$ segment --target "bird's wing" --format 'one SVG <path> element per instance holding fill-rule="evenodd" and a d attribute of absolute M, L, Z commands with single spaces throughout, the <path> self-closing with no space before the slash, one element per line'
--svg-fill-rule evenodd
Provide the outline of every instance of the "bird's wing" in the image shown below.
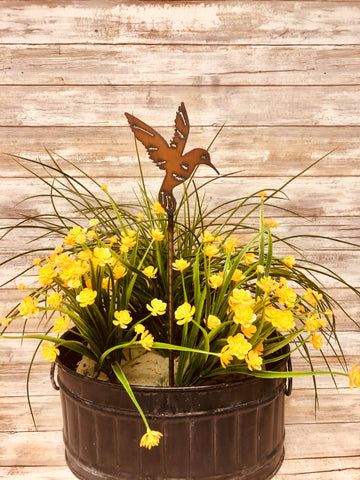
<path fill-rule="evenodd" d="M 145 147 L 147 151 L 149 156 L 160 169 L 166 169 L 166 153 L 169 148 L 168 144 L 162 136 L 151 127 L 142 121 L 132 115 L 126 112 L 125 115 L 133 132 L 135 135 L 136 139 L 140 141 Z"/>
<path fill-rule="evenodd" d="M 187 112 L 185 106 L 182 101 L 176 114 L 175 123 L 175 130 L 174 135 L 170 143 L 170 147 L 176 148 L 180 156 L 183 153 L 187 139 L 189 134 L 190 126 L 188 117 Z"/>

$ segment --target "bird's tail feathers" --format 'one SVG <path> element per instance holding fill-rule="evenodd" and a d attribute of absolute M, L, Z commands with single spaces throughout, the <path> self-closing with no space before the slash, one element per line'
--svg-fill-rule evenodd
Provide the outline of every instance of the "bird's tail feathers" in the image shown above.
<path fill-rule="evenodd" d="M 176 200 L 172 192 L 166 191 L 165 189 L 161 188 L 158 198 L 159 201 L 168 214 L 173 214 L 176 208 Z"/>

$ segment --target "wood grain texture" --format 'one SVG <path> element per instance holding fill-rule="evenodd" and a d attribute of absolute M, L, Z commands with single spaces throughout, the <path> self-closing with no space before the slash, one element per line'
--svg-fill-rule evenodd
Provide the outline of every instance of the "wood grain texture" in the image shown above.
<path fill-rule="evenodd" d="M 331 126 L 327 127 L 310 126 L 306 127 L 277 126 L 271 127 L 233 127 L 225 126 L 211 148 L 211 155 L 222 174 L 239 171 L 247 177 L 265 177 L 292 176 L 307 168 L 311 163 L 332 151 L 333 152 L 304 175 L 313 177 L 332 176 L 360 176 L 360 127 Z M 48 164 L 50 160 L 46 148 L 54 154 L 58 154 L 71 161 L 77 166 L 96 178 L 104 176 L 113 177 L 139 177 L 135 145 L 129 127 L 88 127 L 84 126 L 64 127 L 0 127 L 0 142 L 2 152 L 41 160 Z M 219 127 L 202 127 L 192 126 L 186 150 L 199 146 L 208 146 L 219 130 Z M 24 178 L 30 175 L 10 157 L 0 152 L 0 178 L 9 177 Z M 147 157 L 144 149 L 140 145 L 140 154 L 144 173 L 147 177 L 158 176 L 160 172 Z M 165 126 L 158 129 L 165 138 L 170 139 L 173 133 L 173 127 Z M 78 171 L 56 157 L 69 174 L 80 176 Z M 174 119 L 174 111 L 167 105 L 168 119 L 169 125 Z M 48 172 L 31 165 L 35 172 L 48 176 Z M 197 110 L 191 107 L 190 116 Z M 139 114 L 144 110 L 143 106 Z"/>
<path fill-rule="evenodd" d="M 174 103 L 174 87 L 168 86 L 147 87 L 107 86 L 34 86 L 1 86 L 0 91 L 0 125 L 5 126 L 127 126 L 124 112 L 128 110 L 154 127 L 165 125 L 173 126 L 174 116 L 180 98 L 187 106 L 191 124 L 207 126 L 214 125 L 221 126 L 224 122 L 229 126 L 337 126 L 360 126 L 359 100 L 360 94 L 360 86 L 343 86 L 338 89 L 328 86 L 222 86 L 176 86 L 176 99 Z"/>
<path fill-rule="evenodd" d="M 360 243 L 360 139 L 360 1 L 268 1 L 204 0 L 182 1 L 92 0 L 2 0 L 0 11 L 0 151 L 47 161 L 45 147 L 66 157 L 101 182 L 107 182 L 116 200 L 127 201 L 138 178 L 134 142 L 123 113 L 128 110 L 154 126 L 168 139 L 172 138 L 174 116 L 180 100 L 186 103 L 192 127 L 187 147 L 207 146 L 225 121 L 225 126 L 211 150 L 212 160 L 223 174 L 239 171 L 235 177 L 215 183 L 209 192 L 209 206 L 231 197 L 279 185 L 337 146 L 333 153 L 286 189 L 290 199 L 283 205 L 305 214 L 306 218 L 293 219 L 285 212 L 267 209 L 266 216 L 279 219 L 278 235 L 313 234 L 338 237 L 350 243 L 343 244 L 302 236 L 297 243 L 313 261 L 322 261 L 359 287 Z M 26 402 L 26 374 L 36 341 L 24 342 L 0 339 L 0 478 L 19 480 L 75 480 L 64 461 L 58 394 L 49 383 L 49 363 L 37 356 L 30 387 L 40 431 L 34 431 Z M 294 378 L 294 393 L 286 402 L 286 459 L 275 480 L 360 480 L 360 392 L 348 390 L 348 377 L 339 376 L 337 393 L 329 376 L 318 376 L 320 408 L 315 419 L 312 377 Z M 10 157 L 0 153 L 0 227 L 14 224 L 19 214 L 45 213 L 50 203 L 43 196 L 18 206 L 23 197 L 48 191 Z M 359 328 L 340 311 L 337 324 L 348 366 L 360 361 Z M 0 262 L 26 245 L 31 236 L 29 230 L 0 239 Z M 360 299 L 332 282 L 329 291 L 356 319 L 360 318 Z M 17 281 L 0 290 L 0 316 L 25 295 L 16 289 Z M 156 193 L 161 181 L 161 174 L 139 149 L 149 190 Z M 18 259 L 11 265 L 0 265 L 0 280 L 11 277 L 25 266 L 25 259 Z M 293 355 L 294 371 L 309 368 L 301 357 Z M 332 369 L 341 372 L 340 362 L 331 354 L 329 358 Z M 318 371 L 325 368 L 322 358 L 314 356 L 314 366 Z M 198 181 L 209 179 L 212 173 L 201 168 Z M 15 323 L 8 332 L 20 333 L 22 321 Z M 37 329 L 37 319 L 28 322 L 29 332 Z M 69 166 L 69 172 L 81 178 L 75 168 Z M 255 215 L 248 222 L 256 227 Z M 289 253 L 280 247 L 279 256 Z"/>
<path fill-rule="evenodd" d="M 158 1 L 135 2 L 131 0 L 125 0 L 120 3 L 112 0 L 103 1 L 100 6 L 95 0 L 83 2 L 77 1 L 56 0 L 51 2 L 40 0 L 30 2 L 16 0 L 16 8 L 11 0 L 2 1 L 2 22 L 0 26 L 0 42 L 17 44 L 25 42 L 30 44 L 67 43 L 141 43 L 160 44 L 164 43 L 217 44 L 268 44 L 272 45 L 307 44 L 356 44 L 360 34 L 360 8 L 358 2 L 348 1 L 332 1 L 327 2 L 315 1 L 244 1 L 228 0 L 174 1 L 170 2 Z"/>
<path fill-rule="evenodd" d="M 194 85 L 234 85 L 331 85 L 335 83 L 345 85 L 359 85 L 360 49 L 357 45 L 298 45 L 294 46 L 248 45 L 198 45 L 170 44 L 146 45 L 146 55 L 144 55 L 144 45 L 128 44 L 111 45 L 107 44 L 69 45 L 63 44 L 29 45 L 0 44 L 0 84 L 5 85 L 140 85 Z"/>

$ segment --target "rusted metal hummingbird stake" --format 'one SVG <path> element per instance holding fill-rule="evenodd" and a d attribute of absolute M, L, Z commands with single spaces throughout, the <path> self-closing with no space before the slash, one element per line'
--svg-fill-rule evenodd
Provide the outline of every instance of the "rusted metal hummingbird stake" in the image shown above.
<path fill-rule="evenodd" d="M 169 343 L 173 344 L 174 340 L 174 315 L 173 292 L 173 270 L 172 270 L 174 247 L 174 224 L 173 217 L 176 206 L 176 202 L 173 192 L 173 188 L 185 182 L 192 174 L 197 166 L 201 164 L 207 165 L 214 169 L 218 175 L 220 173 L 211 162 L 210 155 L 207 150 L 200 148 L 194 149 L 185 154 L 183 153 L 190 130 L 190 124 L 185 106 L 182 101 L 176 113 L 175 124 L 175 129 L 173 137 L 169 144 L 166 141 L 157 131 L 139 119 L 128 113 L 124 113 L 135 136 L 145 147 L 150 158 L 160 169 L 166 171 L 164 179 L 159 192 L 158 199 L 168 215 L 168 277 L 169 299 L 168 303 L 169 319 Z M 174 359 L 173 352 L 169 350 L 169 382 L 170 386 L 174 386 Z"/>

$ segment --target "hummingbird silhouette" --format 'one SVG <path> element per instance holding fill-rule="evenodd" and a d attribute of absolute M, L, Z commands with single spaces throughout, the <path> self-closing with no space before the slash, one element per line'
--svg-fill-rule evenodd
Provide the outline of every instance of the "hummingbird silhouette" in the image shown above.
<path fill-rule="evenodd" d="M 144 145 L 151 160 L 162 170 L 167 170 L 158 196 L 159 201 L 168 214 L 173 214 L 176 208 L 176 202 L 173 192 L 173 188 L 179 185 L 189 178 L 197 165 L 204 164 L 211 167 L 219 174 L 218 169 L 211 163 L 209 151 L 201 148 L 196 148 L 183 155 L 186 142 L 189 134 L 190 126 L 186 109 L 183 101 L 177 110 L 175 121 L 175 129 L 173 137 L 169 145 L 166 141 L 157 131 L 139 119 L 128 113 L 124 113 L 136 138 Z"/>

